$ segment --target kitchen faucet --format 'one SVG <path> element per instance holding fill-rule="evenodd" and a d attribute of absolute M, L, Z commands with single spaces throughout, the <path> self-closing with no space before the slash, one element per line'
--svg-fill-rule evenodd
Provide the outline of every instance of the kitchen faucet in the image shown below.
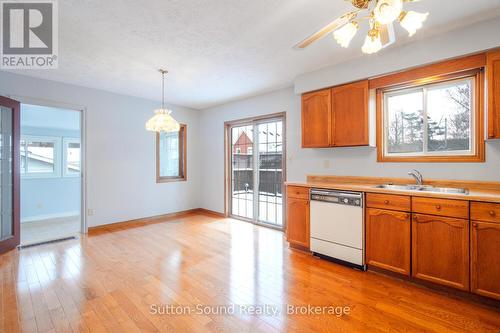
<path fill-rule="evenodd" d="M 421 173 L 418 170 L 414 169 L 413 171 L 409 172 L 408 171 L 408 175 L 413 176 L 411 177 L 415 178 L 417 185 L 422 186 L 423 184 L 423 177 Z"/>

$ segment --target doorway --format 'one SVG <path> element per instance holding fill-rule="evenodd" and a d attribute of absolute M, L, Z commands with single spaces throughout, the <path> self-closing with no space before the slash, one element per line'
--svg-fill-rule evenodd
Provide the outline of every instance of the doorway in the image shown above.
<path fill-rule="evenodd" d="M 21 245 L 28 245 L 70 237 L 79 234 L 82 230 L 81 204 L 82 200 L 82 125 L 82 111 L 61 108 L 21 103 L 20 165 L 21 185 L 20 191 L 21 213 Z"/>
<path fill-rule="evenodd" d="M 278 229 L 283 229 L 283 197 L 284 181 L 286 176 L 285 167 L 286 156 L 285 129 L 285 114 L 281 113 L 270 116 L 243 120 L 226 123 L 227 157 L 226 169 L 228 173 L 227 193 L 228 215 L 235 218 Z"/>

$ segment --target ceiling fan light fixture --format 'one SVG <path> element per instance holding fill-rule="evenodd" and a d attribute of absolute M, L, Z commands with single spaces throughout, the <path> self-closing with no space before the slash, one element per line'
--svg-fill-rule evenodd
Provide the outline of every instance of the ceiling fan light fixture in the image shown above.
<path fill-rule="evenodd" d="M 403 6 L 403 0 L 379 0 L 376 5 L 373 11 L 373 14 L 376 21 L 381 24 L 384 25 L 391 23 L 397 19 L 401 13 Z"/>
<path fill-rule="evenodd" d="M 381 50 L 382 48 L 382 43 L 380 38 L 380 34 L 377 28 L 374 28 L 369 31 L 367 36 L 366 36 L 364 44 L 362 47 L 362 52 L 366 54 L 372 54 L 377 52 Z"/>
<path fill-rule="evenodd" d="M 406 12 L 403 11 L 400 15 L 399 17 L 399 21 L 402 27 L 408 32 L 410 37 L 414 35 L 418 29 L 422 27 L 423 23 L 427 18 L 429 14 L 430 13 L 419 13 L 414 11 L 410 11 Z"/>
<path fill-rule="evenodd" d="M 359 28 L 359 26 L 357 22 L 353 21 L 348 23 L 339 29 L 338 29 L 333 32 L 333 36 L 337 42 L 341 47 L 347 48 L 349 45 L 351 41 L 357 32 Z"/>

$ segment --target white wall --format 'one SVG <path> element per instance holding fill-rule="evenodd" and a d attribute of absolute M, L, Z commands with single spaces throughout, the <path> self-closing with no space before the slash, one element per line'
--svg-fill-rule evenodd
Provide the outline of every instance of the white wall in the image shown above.
<path fill-rule="evenodd" d="M 198 191 L 200 187 L 199 179 L 197 134 L 199 127 L 198 112 L 187 108 L 172 106 L 176 119 L 188 125 L 188 181 L 157 184 L 155 180 L 155 135 L 144 130 L 144 124 L 153 113 L 153 109 L 158 108 L 158 102 L 81 87 L 27 77 L 4 72 L 0 72 L 0 95 L 23 96 L 58 103 L 61 108 L 70 105 L 84 106 L 86 115 L 86 129 L 87 207 L 94 210 L 95 214 L 87 217 L 88 226 L 93 226 L 196 208 L 200 206 Z"/>

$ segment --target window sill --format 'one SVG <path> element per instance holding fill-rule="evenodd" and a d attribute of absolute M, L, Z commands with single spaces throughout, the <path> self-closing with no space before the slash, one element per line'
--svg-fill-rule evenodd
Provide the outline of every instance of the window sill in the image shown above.
<path fill-rule="evenodd" d="M 156 179 L 156 183 L 161 183 L 178 182 L 187 181 L 187 177 L 159 177 Z"/>
<path fill-rule="evenodd" d="M 448 156 L 444 155 L 438 156 L 406 156 L 402 157 L 388 156 L 377 156 L 377 162 L 386 162 L 409 163 L 423 163 L 427 162 L 436 163 L 480 163 L 485 162 L 485 158 L 484 154 L 480 155 L 460 156 Z"/>

